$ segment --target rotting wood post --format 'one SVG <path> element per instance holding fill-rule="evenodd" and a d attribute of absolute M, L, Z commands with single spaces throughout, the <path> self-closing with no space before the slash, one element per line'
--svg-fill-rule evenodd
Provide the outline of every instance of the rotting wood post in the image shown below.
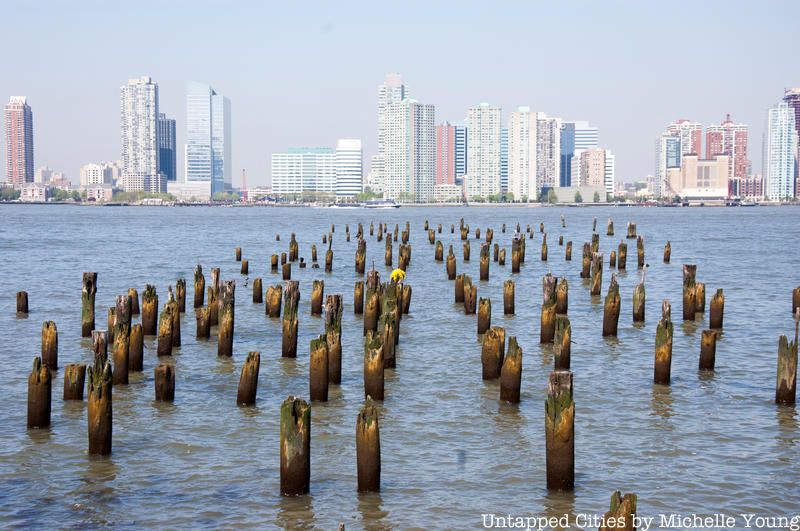
<path fill-rule="evenodd" d="M 113 348 L 113 359 L 114 363 L 113 374 L 113 385 L 128 384 L 128 370 L 130 338 L 130 298 L 126 295 L 119 295 L 116 300 Z"/>
<path fill-rule="evenodd" d="M 331 237 L 329 247 L 326 252 L 325 259 L 325 272 L 330 273 L 332 272 L 332 267 L 334 254 L 331 247 L 332 245 L 332 239 Z"/>
<path fill-rule="evenodd" d="M 479 267 L 479 276 L 480 280 L 485 281 L 489 281 L 490 250 L 490 243 L 483 243 L 480 248 Z"/>
<path fill-rule="evenodd" d="M 660 384 L 669 385 L 670 381 L 673 335 L 673 324 L 670 318 L 670 312 L 669 305 L 665 300 L 665 306 L 661 313 L 664 315 L 657 325 L 655 349 L 654 383 Z"/>
<path fill-rule="evenodd" d="M 598 531 L 636 531 L 636 516 L 637 498 L 636 494 L 628 493 L 623 496 L 620 491 L 616 491 L 611 495 L 610 510 L 602 516 L 604 525 L 599 526 Z"/>
<path fill-rule="evenodd" d="M 521 253 L 521 246 L 520 241 L 525 241 L 520 239 L 514 239 L 512 243 L 512 273 L 520 273 Z"/>
<path fill-rule="evenodd" d="M 249 272 L 249 262 L 247 259 L 243 259 L 242 261 L 241 259 L 241 264 L 240 273 L 243 275 L 247 275 Z"/>
<path fill-rule="evenodd" d="M 278 269 L 279 261 L 279 256 L 276 254 L 272 254 L 270 260 L 271 268 L 271 272 L 273 273 L 277 273 Z M 314 252 L 316 248 L 314 246 L 312 249 L 312 257 L 314 256 L 313 253 Z"/>
<path fill-rule="evenodd" d="M 42 323 L 41 340 L 41 355 L 42 363 L 48 368 L 53 371 L 58 370 L 58 333 L 56 323 L 52 321 L 46 321 Z"/>
<path fill-rule="evenodd" d="M 634 324 L 643 323 L 645 322 L 646 294 L 644 279 L 634 287 L 633 293 L 632 314 Z"/>
<path fill-rule="evenodd" d="M 566 277 L 562 277 L 558 283 L 555 293 L 556 301 L 556 314 L 568 314 L 569 286 Z"/>
<path fill-rule="evenodd" d="M 481 354 L 482 370 L 482 380 L 489 380 L 499 378 L 500 376 L 505 354 L 505 329 L 501 327 L 490 327 L 483 338 Z"/>
<path fill-rule="evenodd" d="M 498 261 L 498 265 L 501 266 L 505 266 L 506 260 L 506 250 L 505 248 L 501 248 L 499 252 Z"/>
<path fill-rule="evenodd" d="M 291 274 L 292 266 L 291 262 L 288 262 L 282 265 L 282 280 L 286 281 L 291 280 Z"/>
<path fill-rule="evenodd" d="M 104 331 L 94 330 L 92 334 L 92 347 L 93 357 L 95 365 L 102 366 L 108 360 L 107 351 L 107 332 Z"/>
<path fill-rule="evenodd" d="M 493 260 L 494 262 L 498 262 L 499 258 L 499 250 L 500 248 L 498 243 L 494 243 L 493 248 Z"/>
<path fill-rule="evenodd" d="M 112 346 L 113 350 L 114 330 L 115 318 L 115 314 L 116 308 L 113 306 L 108 308 L 107 325 L 107 335 L 108 341 Z"/>
<path fill-rule="evenodd" d="M 543 238 L 541 246 L 541 261 L 547 261 L 548 257 L 547 233 L 543 234 Z"/>
<path fill-rule="evenodd" d="M 173 402 L 175 393 L 175 370 L 173 365 L 161 363 L 154 368 L 155 401 Z"/>
<path fill-rule="evenodd" d="M 168 302 L 164 307 L 160 315 L 159 320 L 157 343 L 157 356 L 170 356 L 172 352 L 173 340 L 172 341 L 173 329 L 173 308 Z"/>
<path fill-rule="evenodd" d="M 263 286 L 261 277 L 256 277 L 253 282 L 253 303 L 259 304 L 263 302 Z"/>
<path fill-rule="evenodd" d="M 621 241 L 618 246 L 617 269 L 620 271 L 626 269 L 627 253 L 627 242 Z"/>
<path fill-rule="evenodd" d="M 454 280 L 456 277 L 456 258 L 453 252 L 452 244 L 449 249 L 449 253 L 446 260 L 446 269 L 448 277 L 448 280 Z"/>
<path fill-rule="evenodd" d="M 82 331 L 82 337 L 91 337 L 93 331 L 95 327 L 95 304 L 97 272 L 83 272 L 82 303 L 82 315 L 81 319 Z"/>
<path fill-rule="evenodd" d="M 563 235 L 559 235 L 558 245 L 561 246 L 563 246 L 564 242 L 564 238 Z"/>
<path fill-rule="evenodd" d="M 572 242 L 573 241 L 569 240 L 566 245 L 565 252 L 565 260 L 567 261 L 571 261 L 572 257 Z"/>
<path fill-rule="evenodd" d="M 637 237 L 636 230 L 636 224 L 631 222 L 627 222 L 627 233 L 626 237 L 629 239 L 634 239 Z"/>
<path fill-rule="evenodd" d="M 613 236 L 614 234 L 614 225 L 613 221 L 610 217 L 607 222 L 607 236 Z"/>
<path fill-rule="evenodd" d="M 281 308 L 283 289 L 281 284 L 276 284 L 273 286 L 268 286 L 266 293 L 265 314 L 271 318 L 279 318 L 281 314 Z"/>
<path fill-rule="evenodd" d="M 455 277 L 454 288 L 454 303 L 464 303 L 465 294 L 464 291 L 464 280 L 466 275 L 462 273 Z"/>
<path fill-rule="evenodd" d="M 327 342 L 324 333 L 310 342 L 309 379 L 310 400 L 315 401 L 328 402 L 328 397 L 329 378 L 328 369 L 328 355 Z"/>
<path fill-rule="evenodd" d="M 511 279 L 509 279 L 504 282 L 503 288 L 504 300 L 504 315 L 515 315 L 515 282 Z"/>
<path fill-rule="evenodd" d="M 696 307 L 696 283 L 695 279 L 696 273 L 696 265 L 684 264 L 683 267 L 683 294 L 682 298 L 683 308 L 683 321 L 691 321 L 695 319 Z"/>
<path fill-rule="evenodd" d="M 157 332 L 158 298 L 155 286 L 147 284 L 142 297 L 142 312 L 141 319 L 144 336 L 155 336 Z"/>
<path fill-rule="evenodd" d="M 571 323 L 566 315 L 556 315 L 556 321 L 553 350 L 554 352 L 554 370 L 570 370 L 571 344 Z"/>
<path fill-rule="evenodd" d="M 130 311 L 131 316 L 140 314 L 140 308 L 138 291 L 134 288 L 128 288 L 128 295 L 131 300 L 131 313 Z"/>
<path fill-rule="evenodd" d="M 718 333 L 716 330 L 703 330 L 701 338 L 701 345 L 699 363 L 699 370 L 706 370 L 713 371 L 715 366 L 715 362 L 716 344 Z"/>
<path fill-rule="evenodd" d="M 398 267 L 404 271 L 406 270 L 410 262 L 411 256 L 411 246 L 407 244 L 400 243 L 399 248 Z"/>
<path fill-rule="evenodd" d="M 64 385 L 63 400 L 83 400 L 85 382 L 86 368 L 86 364 L 69 364 L 65 366 L 64 379 Z"/>
<path fill-rule="evenodd" d="M 109 455 L 112 450 L 112 428 L 113 424 L 112 407 L 112 375 L 111 364 L 107 361 L 102 365 L 89 366 L 88 371 L 88 409 L 87 413 L 88 425 L 88 454 L 93 455 Z"/>
<path fill-rule="evenodd" d="M 225 281 L 221 287 L 220 294 L 219 327 L 218 332 L 218 356 L 231 357 L 233 348 L 234 325 L 235 317 L 235 281 Z"/>
<path fill-rule="evenodd" d="M 196 338 L 206 339 L 210 338 L 210 321 L 211 309 L 208 307 L 203 307 L 196 309 Z"/>
<path fill-rule="evenodd" d="M 296 281 L 287 281 L 284 293 L 284 297 L 282 325 L 282 357 L 292 358 L 296 358 L 297 346 L 298 320 L 297 320 L 299 296 L 299 283 Z"/>
<path fill-rule="evenodd" d="M 789 342 L 786 336 L 780 336 L 779 341 L 777 371 L 776 396 L 775 400 L 777 404 L 786 405 L 794 405 L 796 402 L 796 386 L 798 354 L 798 322 L 800 322 L 800 312 L 795 313 L 795 341 Z"/>
<path fill-rule="evenodd" d="M 602 273 L 603 263 L 602 254 L 596 252 L 592 254 L 591 271 L 591 296 L 598 296 L 601 294 L 602 282 Z"/>
<path fill-rule="evenodd" d="M 435 261 L 439 262 L 443 261 L 444 254 L 443 245 L 441 241 L 442 240 L 437 240 L 435 246 L 435 250 L 434 257 Z"/>
<path fill-rule="evenodd" d="M 299 250 L 298 242 L 297 242 L 295 233 L 291 233 L 289 245 L 288 261 L 293 262 L 298 260 Z"/>
<path fill-rule="evenodd" d="M 595 233 L 592 234 L 591 247 L 591 254 L 599 252 L 599 234 Z"/>
<path fill-rule="evenodd" d="M 311 315 L 321 315 L 324 295 L 324 280 L 315 279 L 312 283 L 311 302 Z"/>
<path fill-rule="evenodd" d="M 608 288 L 608 292 L 604 302 L 603 337 L 617 337 L 618 329 L 618 324 L 620 312 L 620 302 L 619 286 L 616 278 L 616 274 L 612 274 L 610 283 Z"/>
<path fill-rule="evenodd" d="M 194 270 L 194 300 L 193 305 L 195 309 L 203 307 L 205 294 L 205 278 L 202 271 L 202 267 L 199 263 Z"/>
<path fill-rule="evenodd" d="M 637 267 L 640 269 L 644 267 L 645 263 L 645 258 L 644 241 L 642 236 L 638 234 L 637 239 Z"/>
<path fill-rule="evenodd" d="M 285 252 L 281 252 L 280 255 L 280 265 L 282 266 L 288 262 L 287 255 L 287 253 Z"/>
<path fill-rule="evenodd" d="M 593 233 L 596 232 L 597 228 L 597 217 L 593 218 L 592 231 Z M 596 252 L 596 249 L 595 251 L 592 252 Z"/>
<path fill-rule="evenodd" d="M 311 249 L 311 257 L 312 263 L 316 263 L 317 261 L 317 249 L 316 244 L 312 244 Z M 276 258 L 276 269 L 277 267 L 277 256 Z M 275 256 L 277 255 L 272 255 Z"/>
<path fill-rule="evenodd" d="M 703 283 L 696 282 L 695 287 L 695 312 L 704 315 L 705 311 L 706 302 L 705 289 L 705 284 Z"/>
<path fill-rule="evenodd" d="M 723 289 L 719 288 L 712 297 L 710 305 L 710 329 L 723 329 L 724 309 L 724 294 Z"/>
<path fill-rule="evenodd" d="M 520 399 L 520 395 L 522 364 L 522 349 L 518 346 L 517 341 L 515 336 L 510 336 L 508 340 L 508 346 L 501 370 L 500 377 L 500 400 L 511 403 L 519 403 Z"/>
<path fill-rule="evenodd" d="M 309 493 L 310 475 L 310 447 L 311 425 L 311 409 L 306 401 L 290 395 L 281 405 L 280 416 L 280 490 L 282 495 L 287 496 L 303 495 Z"/>
<path fill-rule="evenodd" d="M 491 302 L 490 298 L 480 298 L 478 302 L 477 319 L 477 331 L 478 335 L 484 334 L 491 327 Z"/>
<path fill-rule="evenodd" d="M 327 295 L 325 305 L 325 333 L 328 355 L 328 376 L 330 384 L 339 385 L 341 381 L 342 353 L 341 338 L 341 323 L 343 308 L 342 299 L 342 295 Z"/>
<path fill-rule="evenodd" d="M 671 244 L 669 240 L 665 245 L 663 257 L 663 262 L 666 263 L 670 263 L 671 255 Z"/>
<path fill-rule="evenodd" d="M 235 250 L 235 258 L 236 262 L 241 262 L 242 260 L 242 251 L 241 247 L 236 247 Z"/>
<path fill-rule="evenodd" d="M 176 282 L 175 297 L 178 308 L 178 313 L 185 313 L 185 309 L 186 305 L 185 303 L 186 297 L 186 282 L 184 278 L 179 278 Z"/>
<path fill-rule="evenodd" d="M 19 291 L 16 295 L 16 310 L 17 314 L 27 315 L 29 312 L 28 297 L 28 293 L 25 291 Z"/>
<path fill-rule="evenodd" d="M 381 337 L 383 341 L 383 345 L 382 349 L 385 368 L 396 368 L 396 339 L 399 323 L 396 303 L 396 299 L 388 299 L 384 301 L 383 311 L 378 326 L 378 331 L 381 332 Z"/>
<path fill-rule="evenodd" d="M 381 335 L 370 330 L 367 332 L 364 343 L 364 386 L 365 398 L 370 396 L 375 400 L 384 400 L 384 371 L 383 342 Z"/>
<path fill-rule="evenodd" d="M 582 268 L 580 276 L 582 278 L 590 278 L 591 256 L 591 246 L 589 242 L 584 242 L 582 252 Z"/>
<path fill-rule="evenodd" d="M 470 260 L 471 249 L 469 240 L 465 240 L 463 244 L 463 261 L 465 262 L 469 262 Z"/>
<path fill-rule="evenodd" d="M 401 313 L 406 315 L 409 314 L 411 300 L 412 294 L 412 288 L 410 284 L 402 284 L 402 302 Z"/>
<path fill-rule="evenodd" d="M 615 249 L 610 251 L 609 260 L 609 268 L 615 268 L 616 266 L 616 253 Z"/>
<path fill-rule="evenodd" d="M 168 300 L 166 306 L 172 306 L 172 346 L 177 347 L 181 346 L 180 310 L 179 309 L 179 305 L 175 299 L 170 286 L 168 293 Z"/>
<path fill-rule="evenodd" d="M 545 403 L 546 474 L 547 480 L 547 489 L 552 490 L 574 490 L 574 420 L 575 408 L 573 398 L 573 374 L 569 371 L 552 371 L 549 377 L 547 397 Z"/>
<path fill-rule="evenodd" d="M 363 316 L 363 335 L 366 335 L 368 331 L 377 331 L 378 321 L 381 309 L 380 306 L 380 279 L 379 272 L 375 270 L 370 270 L 367 275 L 365 300 Z"/>
<path fill-rule="evenodd" d="M 465 315 L 476 314 L 477 292 L 477 286 L 473 286 L 471 276 L 465 275 L 463 284 L 464 290 L 464 311 Z"/>
<path fill-rule="evenodd" d="M 792 298 L 792 315 L 796 314 L 798 308 L 800 308 L 800 287 L 796 287 L 798 288 L 794 288 Z M 712 302 L 712 309 L 713 307 L 713 300 Z M 718 290 L 718 293 L 722 291 Z"/>
<path fill-rule="evenodd" d="M 378 412 L 369 396 L 357 417 L 356 430 L 357 479 L 358 492 L 380 492 L 381 457 Z"/>
<path fill-rule="evenodd" d="M 363 314 L 364 306 L 364 281 L 356 281 L 354 287 L 354 314 L 359 315 Z"/>
<path fill-rule="evenodd" d="M 260 363 L 260 352 L 249 352 L 242 367 L 239 385 L 237 392 L 237 405 L 244 406 L 254 405 L 256 401 Z"/>
<path fill-rule="evenodd" d="M 541 310 L 540 341 L 541 344 L 553 343 L 555 334 L 556 312 L 556 303 L 554 299 L 550 299 L 542 304 Z"/>
<path fill-rule="evenodd" d="M 27 414 L 27 426 L 29 429 L 34 428 L 46 428 L 50 426 L 51 420 L 51 402 L 52 382 L 51 373 L 40 357 L 35 357 L 33 362 L 32 369 L 28 379 Z"/>
<path fill-rule="evenodd" d="M 135 323 L 131 328 L 129 343 L 129 349 L 128 372 L 141 372 L 143 369 L 143 335 L 141 323 Z"/>

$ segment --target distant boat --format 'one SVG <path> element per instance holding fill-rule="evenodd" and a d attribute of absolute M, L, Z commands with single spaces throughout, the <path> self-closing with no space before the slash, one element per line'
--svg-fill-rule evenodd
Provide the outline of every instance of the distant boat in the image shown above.
<path fill-rule="evenodd" d="M 374 199 L 366 202 L 362 205 L 366 208 L 382 209 L 395 208 L 400 208 L 401 205 L 395 201 L 391 199 Z"/>
<path fill-rule="evenodd" d="M 337 208 L 344 208 L 351 209 L 360 208 L 363 206 L 359 203 L 335 203 L 330 205 L 330 207 Z"/>

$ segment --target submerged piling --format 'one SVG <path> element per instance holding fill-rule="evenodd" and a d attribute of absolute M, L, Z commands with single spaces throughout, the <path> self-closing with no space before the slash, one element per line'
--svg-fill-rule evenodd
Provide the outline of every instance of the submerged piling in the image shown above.
<path fill-rule="evenodd" d="M 364 281 L 356 281 L 354 287 L 354 314 L 358 315 L 363 314 L 364 300 Z"/>
<path fill-rule="evenodd" d="M 718 333 L 714 330 L 703 330 L 701 338 L 701 344 L 699 364 L 699 370 L 706 370 L 713 371 L 715 366 L 715 358 L 717 337 Z"/>
<path fill-rule="evenodd" d="M 556 303 L 556 314 L 568 314 L 568 300 L 569 286 L 566 277 L 562 277 L 557 286 L 555 291 Z"/>
<path fill-rule="evenodd" d="M 481 281 L 489 281 L 490 250 L 490 243 L 483 243 L 480 248 L 479 269 L 479 277 Z"/>
<path fill-rule="evenodd" d="M 612 275 L 604 305 L 603 332 L 603 337 L 616 337 L 618 330 L 618 324 L 620 312 L 620 303 L 619 286 L 616 279 L 616 273 Z"/>
<path fill-rule="evenodd" d="M 88 454 L 93 455 L 107 455 L 111 453 L 112 447 L 112 372 L 110 363 L 106 361 L 103 365 L 89 366 L 88 371 Z"/>
<path fill-rule="evenodd" d="M 199 263 L 194 270 L 194 282 L 193 305 L 195 309 L 203 307 L 204 303 L 205 289 L 205 278 L 202 271 L 202 267 Z"/>
<path fill-rule="evenodd" d="M 380 279 L 379 272 L 375 270 L 370 270 L 367 275 L 366 290 L 366 297 L 364 309 L 363 326 L 363 334 L 366 335 L 368 331 L 377 331 L 378 321 L 380 310 L 379 292 L 380 286 Z"/>
<path fill-rule="evenodd" d="M 505 329 L 501 327 L 490 327 L 483 338 L 481 354 L 482 370 L 482 379 L 485 380 L 495 379 L 500 377 L 505 355 Z"/>
<path fill-rule="evenodd" d="M 297 317 L 299 297 L 299 283 L 296 281 L 287 281 L 284 296 L 284 303 L 282 323 L 282 357 L 295 358 L 297 349 L 297 342 L 298 324 Z"/>
<path fill-rule="evenodd" d="M 511 279 L 509 279 L 504 282 L 503 288 L 504 298 L 504 315 L 514 315 L 515 311 L 515 282 Z"/>
<path fill-rule="evenodd" d="M 253 303 L 259 304 L 263 302 L 263 286 L 261 277 L 256 277 L 253 282 L 252 295 Z"/>
<path fill-rule="evenodd" d="M 312 283 L 311 304 L 311 315 L 321 315 L 322 311 L 322 306 L 324 294 L 324 280 L 319 280 L 315 279 Z"/>
<path fill-rule="evenodd" d="M 570 371 L 554 371 L 549 376 L 548 393 L 545 403 L 546 473 L 547 481 L 547 489 L 552 490 L 574 490 L 574 425 L 573 376 Z"/>
<path fill-rule="evenodd" d="M 381 457 L 378 412 L 368 397 L 366 402 L 359 412 L 356 424 L 357 483 L 359 492 L 378 492 L 380 489 Z"/>
<path fill-rule="evenodd" d="M 654 383 L 660 384 L 669 385 L 670 381 L 672 352 L 673 334 L 673 324 L 670 317 L 671 312 L 668 301 L 664 301 L 662 312 L 663 317 L 658 323 L 656 332 L 655 355 L 654 378 Z"/>
<path fill-rule="evenodd" d="M 143 369 L 143 335 L 142 328 L 140 323 L 132 324 L 129 340 L 129 349 L 128 372 L 141 372 Z"/>
<path fill-rule="evenodd" d="M 554 370 L 570 370 L 571 344 L 571 325 L 570 321 L 566 315 L 557 315 L 556 321 L 553 352 L 554 350 Z"/>
<path fill-rule="evenodd" d="M 627 253 L 627 242 L 621 241 L 618 246 L 617 267 L 619 271 L 626 269 Z"/>
<path fill-rule="evenodd" d="M 591 269 L 591 276 L 590 291 L 592 296 L 598 296 L 601 294 L 602 282 L 602 278 L 603 258 L 601 253 L 596 252 L 592 254 Z"/>
<path fill-rule="evenodd" d="M 41 355 L 42 363 L 48 368 L 53 371 L 58 370 L 58 333 L 56 323 L 52 321 L 46 321 L 42 323 L 41 340 Z"/>
<path fill-rule="evenodd" d="M 242 367 L 239 385 L 237 392 L 237 405 L 255 405 L 256 399 L 260 366 L 260 352 L 249 352 Z"/>
<path fill-rule="evenodd" d="M 710 305 L 710 329 L 723 329 L 724 307 L 724 296 L 723 289 L 719 288 L 712 297 Z"/>
<path fill-rule="evenodd" d="M 341 383 L 342 352 L 341 341 L 341 323 L 343 308 L 342 295 L 327 295 L 325 306 L 325 333 L 328 355 L 328 375 L 330 383 L 336 385 Z"/>
<path fill-rule="evenodd" d="M 668 240 L 665 245 L 663 257 L 663 262 L 666 263 L 670 263 L 671 257 L 671 244 Z"/>
<path fill-rule="evenodd" d="M 477 334 L 480 335 L 484 334 L 491 326 L 491 300 L 488 298 L 480 298 L 478 302 L 477 319 Z"/>
<path fill-rule="evenodd" d="M 645 263 L 645 254 L 643 237 L 640 234 L 637 238 L 637 267 L 640 269 L 644 267 Z"/>
<path fill-rule="evenodd" d="M 155 336 L 157 332 L 158 298 L 155 286 L 147 284 L 142 297 L 142 312 L 141 319 L 144 336 Z"/>
<path fill-rule="evenodd" d="M 686 321 L 694 320 L 696 311 L 696 284 L 695 280 L 696 270 L 696 265 L 684 264 L 683 267 L 683 286 L 682 305 L 683 320 Z"/>
<path fill-rule="evenodd" d="M 232 353 L 234 329 L 235 289 L 235 281 L 227 281 L 222 284 L 220 295 L 219 325 L 218 334 L 218 356 L 232 357 Z"/>
<path fill-rule="evenodd" d="M 40 357 L 35 357 L 33 363 L 31 372 L 28 378 L 27 417 L 27 426 L 29 429 L 36 428 L 46 428 L 50 426 L 51 420 L 51 406 L 52 386 L 51 373 Z"/>
<path fill-rule="evenodd" d="M 155 401 L 174 402 L 175 388 L 175 371 L 173 365 L 163 363 L 159 363 L 154 369 L 154 377 Z"/>
<path fill-rule="evenodd" d="M 281 314 L 281 304 L 283 292 L 282 284 L 275 284 L 274 286 L 270 286 L 267 288 L 266 295 L 265 312 L 268 317 L 273 318 L 279 318 Z"/>
<path fill-rule="evenodd" d="M 91 337 L 92 332 L 95 328 L 95 305 L 96 289 L 97 273 L 93 272 L 84 272 L 82 283 L 82 315 L 81 319 L 82 331 L 82 337 Z"/>
<path fill-rule="evenodd" d="M 633 299 L 632 306 L 632 316 L 634 324 L 645 323 L 646 293 L 644 279 L 643 277 L 641 282 L 635 286 L 632 295 Z"/>
<path fill-rule="evenodd" d="M 310 444 L 311 410 L 307 402 L 290 395 L 281 405 L 280 418 L 280 490 L 282 495 L 287 496 L 303 495 L 309 493 L 310 475 Z"/>
<path fill-rule="evenodd" d="M 113 348 L 113 359 L 114 363 L 113 374 L 113 381 L 114 385 L 123 384 L 128 384 L 128 373 L 130 329 L 130 300 L 127 295 L 122 295 L 117 297 L 116 302 Z"/>
<path fill-rule="evenodd" d="M 604 524 L 599 527 L 597 531 L 636 531 L 637 495 L 630 493 L 623 495 L 619 491 L 615 491 L 612 495 L 610 505 L 610 510 L 605 513 L 602 520 Z"/>
<path fill-rule="evenodd" d="M 504 358 L 500 376 L 500 400 L 512 403 L 519 403 L 520 399 L 520 394 L 522 363 L 522 351 L 518 344 L 515 336 L 510 336 L 508 342 L 508 346 L 506 354 Z"/>
<path fill-rule="evenodd" d="M 63 400 L 83 400 L 85 382 L 86 364 L 69 364 L 65 366 L 64 379 L 64 383 Z"/>
<path fill-rule="evenodd" d="M 19 291 L 16 295 L 16 310 L 17 314 L 21 314 L 25 315 L 29 313 L 28 297 L 28 293 L 25 291 Z"/>
<path fill-rule="evenodd" d="M 326 402 L 328 399 L 329 376 L 328 371 L 328 355 L 327 342 L 324 334 L 312 340 L 310 344 L 309 377 L 309 382 L 310 400 Z"/>
<path fill-rule="evenodd" d="M 371 330 L 367 332 L 364 342 L 364 365 L 363 369 L 364 379 L 364 388 L 365 398 L 370 396 L 375 400 L 384 400 L 384 373 L 383 340 L 380 335 Z"/>

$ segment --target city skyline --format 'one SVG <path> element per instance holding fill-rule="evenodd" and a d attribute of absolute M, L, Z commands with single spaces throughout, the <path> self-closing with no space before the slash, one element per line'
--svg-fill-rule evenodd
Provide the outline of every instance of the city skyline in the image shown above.
<path fill-rule="evenodd" d="M 388 40 L 379 50 L 362 44 L 381 37 L 400 36 L 414 9 L 398 14 L 380 6 L 349 5 L 307 8 L 289 5 L 274 14 L 269 5 L 243 4 L 222 10 L 207 4 L 194 4 L 191 10 L 144 1 L 128 11 L 120 24 L 102 24 L 116 8 L 98 2 L 79 5 L 32 3 L 9 5 L 5 10 L 11 18 L 36 20 L 48 40 L 33 42 L 30 54 L 8 56 L 0 78 L 9 95 L 25 94 L 36 112 L 37 166 L 47 165 L 65 172 L 74 182 L 79 167 L 87 162 L 118 159 L 115 112 L 119 85 L 132 76 L 151 75 L 161 86 L 161 111 L 179 122 L 177 146 L 185 145 L 185 81 L 198 78 L 221 87 L 240 111 L 234 123 L 235 155 L 234 184 L 238 186 L 242 169 L 246 167 L 250 184 L 267 184 L 270 154 L 295 145 L 327 145 L 335 138 L 362 138 L 366 160 L 376 153 L 374 86 L 386 72 L 401 72 L 417 96 L 437 106 L 437 122 L 460 123 L 474 102 L 487 101 L 508 110 L 525 104 L 566 120 L 585 120 L 601 129 L 601 143 L 617 155 L 617 179 L 627 181 L 642 179 L 653 171 L 652 140 L 665 124 L 685 116 L 702 123 L 718 123 L 728 112 L 750 127 L 751 143 L 762 137 L 767 111 L 785 87 L 797 86 L 797 57 L 773 52 L 791 49 L 791 30 L 800 6 L 786 1 L 767 11 L 747 4 L 733 8 L 722 2 L 672 4 L 668 11 L 650 5 L 576 3 L 569 6 L 520 6 L 490 46 L 460 41 L 465 50 L 432 70 L 421 54 L 446 35 L 456 36 L 467 23 L 496 24 L 504 17 L 489 6 L 425 6 L 427 16 L 417 22 L 420 37 Z M 699 60 L 680 62 L 679 73 L 666 68 L 671 57 L 691 57 L 692 40 L 653 39 L 651 35 L 679 30 L 687 34 L 703 34 L 706 41 L 723 40 L 734 48 L 714 59 L 714 70 L 747 72 L 733 85 L 722 76 L 710 76 L 710 65 Z M 532 20 L 552 20 L 539 28 L 539 39 L 563 44 L 528 59 L 518 30 Z M 160 27 L 170 28 L 159 40 L 136 40 L 142 24 L 158 8 Z M 0 38 L 7 49 L 27 38 L 22 26 L 10 26 Z M 233 29 L 224 44 L 201 37 L 218 27 Z M 750 149 L 754 171 L 761 171 L 761 149 Z M 99 34 L 77 36 L 76 27 L 98 26 Z M 476 75 L 466 75 L 473 55 L 481 66 Z M 184 175 L 183 157 L 179 155 L 177 175 Z M 103 71 L 103 75 L 87 81 L 89 71 Z M 578 28 L 567 40 L 563 27 Z M 738 32 L 747 39 L 729 39 L 731 32 Z M 52 87 L 51 79 L 60 79 L 58 92 Z M 347 54 L 346 63 L 329 59 Z M 314 128 L 307 127 L 309 117 L 317 122 Z M 686 79 L 703 79 L 702 83 L 687 83 Z M 719 23 L 706 25 L 709 16 Z M 45 44 L 58 40 L 58 48 Z"/>

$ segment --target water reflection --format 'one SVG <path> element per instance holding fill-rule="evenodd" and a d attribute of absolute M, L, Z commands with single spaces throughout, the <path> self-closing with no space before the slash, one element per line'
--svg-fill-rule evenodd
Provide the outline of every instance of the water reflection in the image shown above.
<path fill-rule="evenodd" d="M 653 384 L 652 388 L 651 409 L 653 414 L 661 417 L 666 420 L 673 416 L 672 403 L 673 405 L 673 399 L 670 385 Z"/>
<path fill-rule="evenodd" d="M 362 524 L 366 530 L 384 530 L 393 529 L 393 525 L 387 519 L 390 513 L 383 508 L 383 500 L 380 493 L 358 493 L 358 509 L 362 518 Z"/>
<path fill-rule="evenodd" d="M 313 499 L 311 495 L 305 495 L 301 496 L 281 496 L 278 503 L 278 512 L 276 516 L 276 523 L 278 527 L 285 529 L 313 529 L 315 524 L 316 517 L 313 508 Z"/>
<path fill-rule="evenodd" d="M 798 414 L 795 407 L 780 406 L 776 406 L 775 413 L 778 423 L 779 433 L 777 438 L 780 447 L 795 447 L 800 441 L 800 432 L 798 432 Z"/>
<path fill-rule="evenodd" d="M 546 495 L 542 500 L 544 510 L 541 515 L 550 518 L 554 518 L 558 520 L 558 526 L 553 529 L 564 529 L 571 528 L 576 519 L 575 516 L 575 495 L 574 491 L 548 491 Z M 563 526 L 565 514 L 567 517 L 568 527 Z"/>

